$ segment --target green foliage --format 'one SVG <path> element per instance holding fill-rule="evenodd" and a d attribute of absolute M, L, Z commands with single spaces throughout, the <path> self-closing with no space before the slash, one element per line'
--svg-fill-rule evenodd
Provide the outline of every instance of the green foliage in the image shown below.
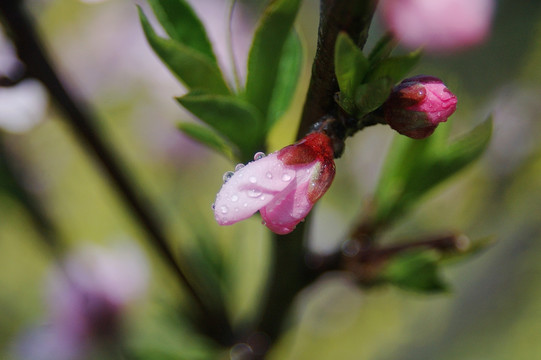
<path fill-rule="evenodd" d="M 335 71 L 340 90 L 340 105 L 347 111 L 351 113 L 354 112 L 354 105 L 353 103 L 357 89 L 362 82 L 370 65 L 363 53 L 345 32 L 340 32 L 337 38 L 335 49 Z"/>
<path fill-rule="evenodd" d="M 428 191 L 472 162 L 482 154 L 489 142 L 492 130 L 492 122 L 490 118 L 465 135 L 451 143 L 447 144 L 447 130 L 442 126 L 429 138 L 422 140 L 417 140 L 402 136 L 396 136 L 384 166 L 375 196 L 376 206 L 376 212 L 375 219 L 376 223 L 387 223 L 392 221 L 413 205 Z"/>
<path fill-rule="evenodd" d="M 415 51 L 405 55 L 392 57 L 390 55 L 395 46 L 395 42 L 390 35 L 385 35 L 376 45 L 373 50 L 367 58 L 360 49 L 346 33 L 340 33 L 337 38 L 334 57 L 336 75 L 340 90 L 338 102 L 345 111 L 359 119 L 365 115 L 374 111 L 382 105 L 388 97 L 394 84 L 401 80 L 417 63 L 421 55 L 421 51 Z"/>
<path fill-rule="evenodd" d="M 292 102 L 302 68 L 303 60 L 303 47 L 300 38 L 296 32 L 292 31 L 285 42 L 278 69 L 276 81 L 273 91 L 266 122 L 265 123 L 265 130 L 269 130 L 276 122 L 287 110 Z"/>
<path fill-rule="evenodd" d="M 235 148 L 233 152 L 236 157 L 243 160 L 250 159 L 255 151 L 263 149 L 268 131 L 288 109 L 294 95 L 302 67 L 303 50 L 300 38 L 292 28 L 301 0 L 273 0 L 267 7 L 256 31 L 249 55 L 246 88 L 242 94 L 232 94 L 222 75 L 204 27 L 198 17 L 185 0 L 150 0 L 153 11 L 170 38 L 163 38 L 157 35 L 143 12 L 139 9 L 140 18 L 146 38 L 155 52 L 179 80 L 190 90 L 189 94 L 177 99 L 180 104 L 214 129 L 214 131 L 190 124 L 180 124 L 179 129 L 192 138 L 229 157 L 232 150 L 223 138 L 227 139 Z"/>
<path fill-rule="evenodd" d="M 153 29 L 144 13 L 139 9 L 140 18 L 146 38 L 153 49 L 174 75 L 190 89 L 195 90 L 203 90 L 215 94 L 220 94 L 225 95 L 231 93 L 224 80 L 220 70 L 215 61 L 209 58 L 207 54 L 202 53 L 191 47 L 172 39 L 166 39 L 158 36 Z"/>
<path fill-rule="evenodd" d="M 214 150 L 230 159 L 234 159 L 233 152 L 230 146 L 222 137 L 212 130 L 207 127 L 196 124 L 185 122 L 181 122 L 177 124 L 177 128 L 189 137 L 205 145 L 209 148 Z"/>
<path fill-rule="evenodd" d="M 148 0 L 158 20 L 171 39 L 192 49 L 206 56 L 216 64 L 216 59 L 210 42 L 207 36 L 204 26 L 192 9 L 185 0 Z"/>
<path fill-rule="evenodd" d="M 434 250 L 418 250 L 404 253 L 392 258 L 385 268 L 382 272 L 381 277 L 385 281 L 405 289 L 423 292 L 439 292 L 444 291 L 448 288 L 438 273 L 438 263 L 441 257 L 439 253 Z"/>
<path fill-rule="evenodd" d="M 245 97 L 250 102 L 266 117 L 269 111 L 269 108 L 277 81 L 280 68 L 279 59 L 292 28 L 294 20 L 300 5 L 300 0 L 272 0 L 265 10 L 255 33 L 251 48 L 249 53 Z"/>
<path fill-rule="evenodd" d="M 261 140 L 260 137 L 263 134 L 261 130 L 263 121 L 257 109 L 249 103 L 242 99 L 237 97 L 210 94 L 202 92 L 192 92 L 177 99 L 179 103 L 192 113 L 217 131 L 236 145 L 241 154 L 253 154 Z"/>

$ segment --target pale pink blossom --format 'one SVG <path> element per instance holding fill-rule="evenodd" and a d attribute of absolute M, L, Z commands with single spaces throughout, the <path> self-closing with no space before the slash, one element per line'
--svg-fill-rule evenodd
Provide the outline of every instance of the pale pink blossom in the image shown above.
<path fill-rule="evenodd" d="M 490 31 L 492 18 L 494 11 L 494 0 L 382 0 L 380 5 L 383 19 L 390 30 L 401 42 L 404 46 L 412 48 L 424 47 L 425 50 L 435 52 L 445 52 L 457 50 L 478 44 L 485 40 Z"/>
<path fill-rule="evenodd" d="M 402 134 L 412 138 L 419 139 L 426 138 L 434 132 L 439 123 L 447 121 L 448 117 L 452 115 L 456 110 L 457 98 L 445 85 L 440 79 L 430 76 L 421 75 L 406 79 L 394 88 L 390 96 L 383 106 L 384 112 L 384 119 L 393 129 Z"/>
<path fill-rule="evenodd" d="M 324 194 L 331 184 L 335 173 L 335 168 L 331 141 L 324 133 L 311 133 L 297 143 L 286 147 L 278 151 L 263 157 L 257 154 L 255 160 L 242 167 L 238 166 L 236 172 L 228 174 L 224 177 L 225 182 L 217 195 L 214 206 L 215 218 L 220 225 L 230 225 L 248 218 L 259 210 L 264 224 L 271 230 L 278 234 L 286 234 L 294 230 L 297 224 L 303 220 L 308 214 L 317 200 Z"/>
<path fill-rule="evenodd" d="M 93 246 L 88 246 L 71 255 L 61 266 L 50 274 L 47 285 L 48 294 L 49 314 L 46 326 L 36 328 L 26 334 L 17 345 L 18 358 L 37 360 L 83 360 L 96 358 L 94 352 L 110 343 L 118 340 L 127 306 L 142 295 L 146 289 L 148 281 L 148 264 L 142 252 L 130 243 L 119 243 L 111 249 L 105 249 Z"/>

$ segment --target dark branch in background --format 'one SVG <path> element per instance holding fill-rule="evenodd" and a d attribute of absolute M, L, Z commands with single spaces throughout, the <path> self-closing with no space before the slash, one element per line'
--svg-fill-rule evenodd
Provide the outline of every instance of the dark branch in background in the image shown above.
<path fill-rule="evenodd" d="M 59 109 L 64 113 L 64 118 L 77 137 L 103 168 L 120 196 L 146 233 L 151 244 L 162 257 L 191 296 L 199 310 L 198 319 L 203 332 L 223 344 L 228 344 L 232 341 L 233 335 L 223 308 L 211 309 L 207 306 L 192 286 L 173 255 L 159 223 L 154 216 L 155 212 L 142 191 L 131 182 L 131 178 L 112 148 L 111 144 L 97 126 L 98 122 L 88 105 L 79 100 L 75 100 L 66 90 L 60 81 L 52 66 L 36 31 L 32 20 L 25 11 L 22 1 L 2 0 L 0 4 L 1 19 L 17 50 L 19 58 L 26 66 L 27 75 L 41 81 L 46 87 Z"/>
<path fill-rule="evenodd" d="M 368 31 L 375 7 L 375 0 L 355 1 L 333 0 L 321 0 L 321 8 L 317 50 L 313 65 L 311 80 L 297 137 L 302 138 L 314 124 L 326 117 L 336 117 L 338 112 L 338 106 L 334 101 L 334 96 L 338 89 L 334 68 L 334 45 L 339 31 L 345 31 L 362 46 L 366 42 Z M 285 236 L 274 235 L 274 243 L 275 249 L 272 257 L 273 261 L 267 300 L 260 325 L 260 330 L 266 333 L 270 338 L 271 342 L 276 340 L 293 299 L 295 295 L 314 279 L 313 270 L 306 265 L 305 258 L 306 250 L 303 244 L 305 229 L 309 227 L 302 222 L 295 231 Z"/>
<path fill-rule="evenodd" d="M 0 134 L 0 191 L 3 186 L 25 208 L 41 238 L 45 244 L 47 249 L 57 261 L 62 251 L 62 245 L 60 242 L 60 236 L 59 232 L 54 224 L 48 216 L 40 201 L 27 187 L 26 175 L 19 159 L 14 160 L 13 156 L 6 145 L 2 136 Z"/>

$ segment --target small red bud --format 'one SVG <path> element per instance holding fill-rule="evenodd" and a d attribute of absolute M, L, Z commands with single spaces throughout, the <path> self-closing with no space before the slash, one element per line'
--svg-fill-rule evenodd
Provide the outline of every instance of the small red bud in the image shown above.
<path fill-rule="evenodd" d="M 421 75 L 404 80 L 395 87 L 384 105 L 384 117 L 386 122 L 395 130 L 401 134 L 416 139 L 422 139 L 427 137 L 433 133 L 439 123 L 447 121 L 447 118 L 453 114 L 456 109 L 457 99 L 455 95 L 451 93 L 440 79 L 430 76 Z"/>

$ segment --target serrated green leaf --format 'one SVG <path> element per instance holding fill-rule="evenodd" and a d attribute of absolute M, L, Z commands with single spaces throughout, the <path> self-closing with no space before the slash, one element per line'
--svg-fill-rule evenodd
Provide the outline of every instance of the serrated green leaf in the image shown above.
<path fill-rule="evenodd" d="M 361 50 L 345 32 L 339 33 L 336 41 L 334 57 L 336 77 L 339 85 L 341 98 L 354 99 L 356 91 L 363 79 L 369 67 L 369 63 Z"/>
<path fill-rule="evenodd" d="M 185 122 L 182 122 L 177 125 L 177 128 L 189 137 L 212 149 L 225 156 L 229 159 L 234 159 L 233 151 L 226 141 L 212 130 L 206 127 L 197 124 Z"/>
<path fill-rule="evenodd" d="M 254 35 L 248 59 L 248 66 L 245 93 L 245 98 L 258 109 L 264 117 L 267 117 L 269 107 L 277 80 L 277 76 L 279 68 L 279 60 L 283 50 L 286 40 L 291 30 L 298 10 L 300 5 L 300 0 L 272 0 L 265 10 Z"/>
<path fill-rule="evenodd" d="M 447 286 L 441 278 L 438 272 L 439 267 L 438 262 L 441 257 L 438 253 L 432 250 L 421 250 L 404 253 L 392 258 L 382 272 L 382 279 L 390 283 L 405 289 L 423 292 L 439 292 L 447 290 Z"/>
<path fill-rule="evenodd" d="M 387 223 L 392 221 L 420 199 L 423 195 L 434 187 L 459 171 L 479 157 L 487 147 L 490 139 L 492 126 L 490 118 L 471 131 L 450 144 L 446 142 L 447 134 L 444 126 L 440 126 L 433 135 L 426 139 L 420 140 L 411 139 L 404 136 L 396 136 L 384 166 L 375 196 L 376 204 L 376 223 Z"/>
<path fill-rule="evenodd" d="M 148 0 L 158 20 L 170 38 L 206 56 L 216 64 L 216 59 L 210 42 L 208 38 L 204 27 L 196 14 L 188 3 L 184 0 Z"/>
<path fill-rule="evenodd" d="M 294 96 L 300 74 L 302 69 L 303 59 L 303 47 L 300 39 L 296 31 L 292 31 L 285 43 L 281 57 L 277 75 L 276 82 L 269 107 L 266 125 L 266 130 L 270 129 L 275 123 L 288 109 Z"/>
<path fill-rule="evenodd" d="M 389 78 L 381 78 L 359 86 L 356 91 L 355 98 L 355 103 L 357 110 L 357 116 L 362 116 L 375 110 L 381 106 L 388 98 L 391 92 L 393 85 Z"/>
<path fill-rule="evenodd" d="M 157 35 L 144 14 L 139 7 L 140 20 L 147 40 L 156 53 L 177 78 L 189 88 L 193 90 L 197 89 L 206 91 L 210 93 L 225 95 L 231 93 L 224 80 L 220 70 L 216 64 L 205 55 L 174 40 L 162 38 Z"/>
<path fill-rule="evenodd" d="M 262 127 L 263 123 L 262 118 L 255 107 L 246 101 L 236 97 L 210 94 L 198 92 L 193 92 L 177 99 L 181 105 L 201 120 L 206 123 L 237 146 L 241 153 L 242 160 L 250 159 L 255 151 L 262 145 Z"/>
<path fill-rule="evenodd" d="M 387 58 L 377 63 L 372 71 L 368 72 L 366 82 L 369 82 L 379 78 L 389 78 L 394 83 L 396 83 L 403 79 L 414 67 L 418 62 L 422 54 L 422 50 L 416 50 L 406 55 Z"/>

